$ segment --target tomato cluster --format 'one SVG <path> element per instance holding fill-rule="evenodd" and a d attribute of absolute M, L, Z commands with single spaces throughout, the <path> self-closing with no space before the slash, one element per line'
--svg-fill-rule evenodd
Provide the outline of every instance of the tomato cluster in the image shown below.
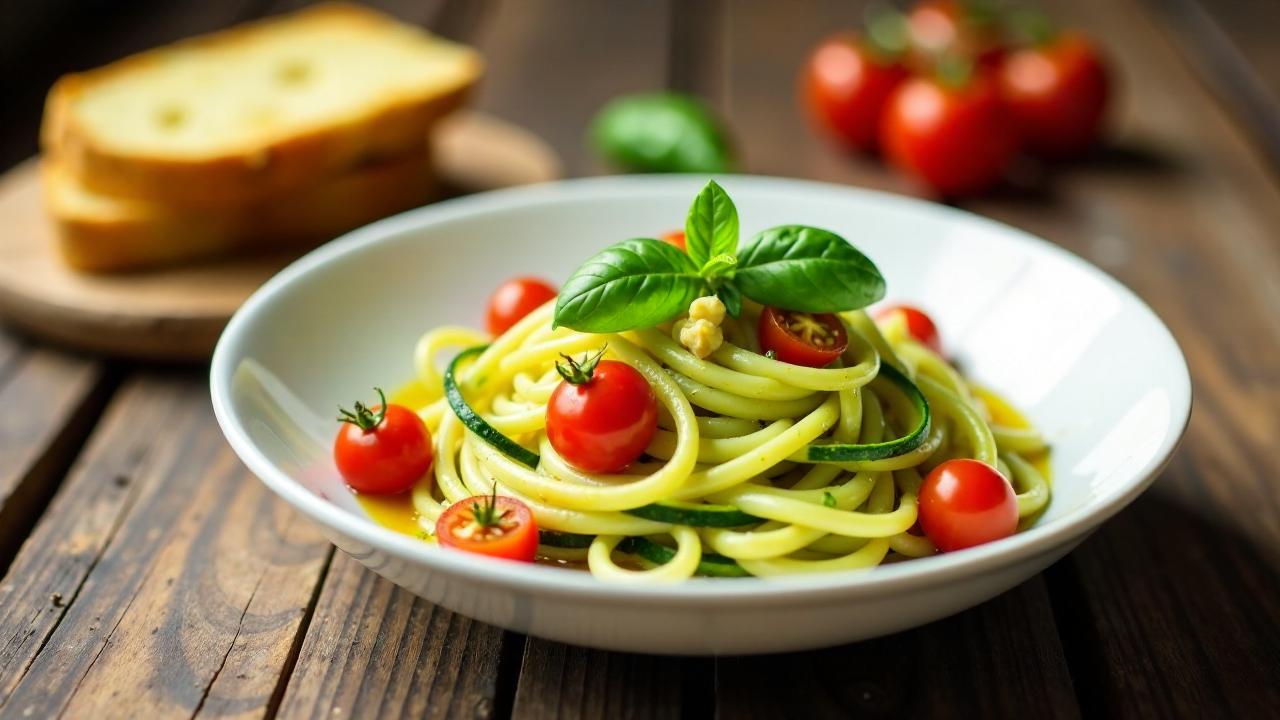
<path fill-rule="evenodd" d="M 977 194 L 998 184 L 1019 152 L 1054 161 L 1080 157 L 1096 143 L 1102 131 L 1110 84 L 1107 63 L 1099 48 L 1080 32 L 1052 30 L 1040 16 L 1017 12 L 998 13 L 979 0 L 922 0 L 906 15 L 880 15 L 864 33 L 839 32 L 820 44 L 810 55 L 802 77 L 803 97 L 814 122 L 849 149 L 867 152 L 881 151 L 893 165 L 944 198 Z"/>

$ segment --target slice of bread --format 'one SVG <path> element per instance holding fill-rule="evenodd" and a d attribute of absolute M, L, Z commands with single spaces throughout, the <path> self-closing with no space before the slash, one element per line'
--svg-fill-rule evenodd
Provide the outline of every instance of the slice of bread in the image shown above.
<path fill-rule="evenodd" d="M 61 253 L 70 267 L 87 272 L 115 272 L 139 270 L 237 253 L 297 249 L 312 246 L 377 219 L 424 204 L 438 195 L 437 184 L 425 151 L 420 150 L 323 180 L 296 193 L 228 210 L 175 210 L 166 205 L 99 194 L 82 185 L 61 161 L 45 157 L 41 166 L 46 206 L 56 227 Z"/>
<path fill-rule="evenodd" d="M 62 77 L 49 92 L 42 131 L 43 148 L 93 192 L 193 208 L 223 207 L 287 193 L 312 181 L 403 152 L 420 143 L 436 119 L 459 106 L 482 71 L 478 53 L 368 9 L 342 4 L 327 4 L 148 51 L 91 71 Z"/>

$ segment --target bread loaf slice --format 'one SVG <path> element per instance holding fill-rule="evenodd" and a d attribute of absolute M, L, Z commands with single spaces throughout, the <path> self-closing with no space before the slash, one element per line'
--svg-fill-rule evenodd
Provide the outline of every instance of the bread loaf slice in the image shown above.
<path fill-rule="evenodd" d="M 438 196 L 437 182 L 424 151 L 370 165 L 318 182 L 293 194 L 225 210 L 175 210 L 163 204 L 103 195 L 83 186 L 60 160 L 46 157 L 41 166 L 45 203 L 55 225 L 61 253 L 71 267 L 86 272 L 115 272 L 139 270 L 231 254 L 305 248 L 333 238 L 344 232 L 389 215 L 424 204 Z"/>
<path fill-rule="evenodd" d="M 422 142 L 436 118 L 456 108 L 480 75 L 482 63 L 478 53 L 368 9 L 342 4 L 327 4 L 148 51 L 91 71 L 62 77 L 49 92 L 42 131 L 43 149 L 92 192 L 190 208 L 224 207 L 286 194 L 321 177 L 336 175 L 356 166 L 398 155 Z"/>

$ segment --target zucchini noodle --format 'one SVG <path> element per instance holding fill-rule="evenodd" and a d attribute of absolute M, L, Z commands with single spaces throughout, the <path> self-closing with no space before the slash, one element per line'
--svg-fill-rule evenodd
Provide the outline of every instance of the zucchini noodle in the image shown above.
<path fill-rule="evenodd" d="M 968 383 L 947 361 L 914 340 L 898 321 L 879 326 L 862 311 L 840 314 L 851 340 L 843 356 L 826 368 L 799 367 L 761 355 L 754 330 L 761 307 L 747 302 L 740 317 L 723 319 L 725 343 L 703 360 L 672 339 L 669 325 L 609 335 L 552 328 L 553 300 L 495 339 L 459 326 L 438 328 L 423 335 L 414 351 L 416 409 L 433 435 L 434 470 L 414 487 L 410 497 L 420 528 L 429 536 L 445 507 L 470 497 L 495 492 L 527 503 L 542 533 L 539 555 L 545 561 L 583 565 L 605 582 L 671 583 L 697 575 L 774 577 L 803 573 L 866 570 L 886 562 L 930 555 L 936 550 L 917 528 L 917 497 L 924 475 L 946 459 L 971 457 L 1001 469 L 1014 485 L 1021 528 L 1034 520 L 1050 500 L 1045 439 L 992 394 Z M 556 453 L 545 433 L 547 403 L 560 381 L 554 366 L 564 355 L 579 356 L 601 350 L 638 370 L 659 400 L 659 427 L 641 460 L 616 475 L 594 475 L 574 468 Z M 442 358 L 458 355 L 446 370 Z"/>

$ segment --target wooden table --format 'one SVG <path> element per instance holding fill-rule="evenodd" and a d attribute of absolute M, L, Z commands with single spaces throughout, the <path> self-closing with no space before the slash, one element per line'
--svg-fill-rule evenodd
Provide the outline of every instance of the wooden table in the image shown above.
<path fill-rule="evenodd" d="M 389 584 L 331 548 L 315 527 L 279 502 L 242 468 L 223 440 L 211 414 L 204 368 L 172 369 L 83 357 L 0 332 L 0 602 L 0 717 L 305 716 L 706 716 L 1027 716 L 1274 717 L 1280 705 L 1280 114 L 1280 54 L 1274 41 L 1280 8 L 1273 0 L 1052 0 L 1050 12 L 1099 36 L 1113 52 L 1123 80 L 1113 144 L 1092 162 L 965 206 L 1047 237 L 1112 272 L 1150 302 L 1179 338 L 1196 380 L 1196 408 L 1187 439 L 1167 471 L 1147 494 L 1051 570 L 983 606 L 919 629 L 866 643 L 789 656 L 684 660 L 593 651 L 511 634 L 446 612 Z M 732 119 L 747 171 L 913 191 L 874 164 L 841 156 L 813 137 L 796 111 L 792 82 L 805 51 L 819 36 L 860 19 L 859 2 L 513 0 L 497 3 L 390 3 L 399 15 L 478 45 L 491 62 L 478 105 L 529 126 L 557 146 L 574 175 L 602 172 L 582 146 L 588 116 L 614 93 L 668 87 L 701 93 Z M 0 44 L 7 81 L 17 84 L 0 114 L 0 159 L 11 164 L 32 152 L 40 97 L 56 72 L 110 59 L 126 51 L 282 9 L 278 2 L 154 3 L 137 8 L 55 0 L 30 5 Z"/>

